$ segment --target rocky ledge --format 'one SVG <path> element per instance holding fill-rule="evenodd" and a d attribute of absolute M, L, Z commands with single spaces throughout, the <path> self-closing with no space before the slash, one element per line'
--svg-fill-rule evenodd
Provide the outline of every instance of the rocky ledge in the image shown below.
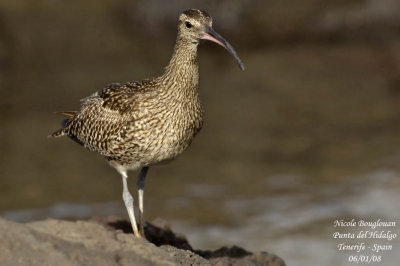
<path fill-rule="evenodd" d="M 51 219 L 42 221 L 23 223 L 13 222 L 0 218 L 0 265 L 83 265 L 206 265 L 252 265 L 285 266 L 284 261 L 275 255 L 264 252 L 254 253 L 249 252 L 239 247 L 223 247 L 214 251 L 193 250 L 185 237 L 174 233 L 165 222 L 158 220 L 147 224 L 145 228 L 147 240 L 133 237 L 130 231 L 130 226 L 128 222 L 114 217 L 92 219 L 88 221 L 68 221 Z"/>

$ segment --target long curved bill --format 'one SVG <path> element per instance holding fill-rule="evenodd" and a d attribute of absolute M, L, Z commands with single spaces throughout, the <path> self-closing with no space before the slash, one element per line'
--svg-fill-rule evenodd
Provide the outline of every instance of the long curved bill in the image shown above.
<path fill-rule="evenodd" d="M 245 69 L 244 65 L 234 49 L 230 44 L 229 42 L 228 42 L 221 36 L 216 32 L 214 30 L 212 27 L 207 27 L 205 32 L 202 37 L 202 39 L 209 40 L 214 42 L 220 45 L 229 51 L 233 56 L 236 60 L 241 70 L 244 70 Z"/>

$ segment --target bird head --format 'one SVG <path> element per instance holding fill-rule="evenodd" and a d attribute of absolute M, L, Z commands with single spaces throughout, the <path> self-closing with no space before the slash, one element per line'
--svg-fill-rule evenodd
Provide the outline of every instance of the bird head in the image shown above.
<path fill-rule="evenodd" d="M 234 49 L 228 41 L 227 41 L 212 28 L 212 18 L 207 12 L 195 9 L 190 9 L 185 11 L 180 15 L 179 20 L 179 24 L 178 29 L 180 37 L 185 40 L 197 45 L 201 39 L 208 40 L 216 43 L 220 45 L 229 51 L 233 55 L 241 69 L 244 70 L 244 66 L 241 60 Z"/>

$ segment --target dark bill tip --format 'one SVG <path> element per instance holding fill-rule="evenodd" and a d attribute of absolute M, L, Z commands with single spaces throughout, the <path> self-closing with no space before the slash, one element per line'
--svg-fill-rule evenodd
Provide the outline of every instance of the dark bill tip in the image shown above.
<path fill-rule="evenodd" d="M 220 45 L 228 50 L 233 56 L 236 60 L 240 68 L 244 71 L 245 68 L 244 65 L 234 49 L 230 44 L 228 41 L 227 41 L 210 27 L 207 27 L 206 31 L 203 36 L 202 39 L 204 39 L 212 41 Z"/>

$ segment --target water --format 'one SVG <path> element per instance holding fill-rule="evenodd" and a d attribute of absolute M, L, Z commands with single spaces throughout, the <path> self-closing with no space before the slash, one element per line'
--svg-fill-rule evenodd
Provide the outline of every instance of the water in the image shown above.
<path fill-rule="evenodd" d="M 318 265 L 350 265 L 344 253 L 337 250 L 337 245 L 342 241 L 333 238 L 333 224 L 335 220 L 351 217 L 356 220 L 369 220 L 400 221 L 400 180 L 399 176 L 400 172 L 389 169 L 379 169 L 371 173 L 361 176 L 348 177 L 346 182 L 339 183 L 334 186 L 310 186 L 305 185 L 296 193 L 283 193 L 279 195 L 267 195 L 246 199 L 224 200 L 221 215 L 225 215 L 234 220 L 239 220 L 240 224 L 232 226 L 221 225 L 200 225 L 184 220 L 170 220 L 173 229 L 186 235 L 195 249 L 216 249 L 224 245 L 238 245 L 252 251 L 269 251 L 280 255 L 288 265 L 307 265 L 311 263 Z M 20 221 L 40 220 L 50 217 L 62 219 L 68 218 L 83 219 L 94 216 L 118 215 L 126 216 L 122 202 L 115 202 L 79 204 L 60 203 L 48 208 L 42 208 L 3 212 L 3 217 L 13 220 Z M 187 188 L 193 197 L 200 198 L 214 198 L 227 188 L 221 185 L 216 186 L 188 184 Z M 297 186 L 305 181 L 303 176 L 287 175 L 269 176 L 268 181 L 273 188 L 280 188 L 290 186 Z M 163 202 L 155 202 L 162 208 L 185 207 L 192 204 L 185 198 L 173 198 Z M 384 265 L 395 265 L 400 258 L 397 252 L 382 252 Z M 383 244 L 388 243 L 397 248 L 400 243 L 400 239 L 396 237 L 389 241 L 379 241 L 366 240 L 371 246 L 375 243 Z M 399 233 L 398 227 L 394 227 L 392 233 Z M 315 190 L 320 192 L 316 201 Z M 349 231 L 359 233 L 359 229 Z"/>

